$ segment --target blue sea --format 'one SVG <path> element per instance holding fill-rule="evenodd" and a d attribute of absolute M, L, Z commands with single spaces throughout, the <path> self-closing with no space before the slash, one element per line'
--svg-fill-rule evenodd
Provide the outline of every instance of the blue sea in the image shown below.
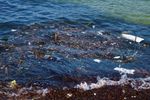
<path fill-rule="evenodd" d="M 142 44 L 122 38 L 121 35 L 124 32 L 140 37 L 146 40 L 150 40 L 150 0 L 0 0 L 0 82 L 8 82 L 15 80 L 21 84 L 33 84 L 31 83 L 41 84 L 59 87 L 64 86 L 73 87 L 83 81 L 90 82 L 95 82 L 98 75 L 101 78 L 105 77 L 113 79 L 120 78 L 124 72 L 113 70 L 117 67 L 135 71 L 134 74 L 126 73 L 128 77 L 137 78 L 146 78 L 150 76 L 150 49 L 149 44 Z"/>

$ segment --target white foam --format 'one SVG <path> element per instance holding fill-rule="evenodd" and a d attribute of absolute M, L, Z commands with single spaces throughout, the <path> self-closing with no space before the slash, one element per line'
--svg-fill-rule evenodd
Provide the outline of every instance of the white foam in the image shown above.
<path fill-rule="evenodd" d="M 77 88 L 85 90 L 85 91 L 88 90 L 100 88 L 104 86 L 118 86 L 116 85 L 120 86 L 129 85 L 134 89 L 137 90 L 146 89 L 150 89 L 150 77 L 146 78 L 136 78 L 138 79 L 128 78 L 126 74 L 125 73 L 124 75 L 122 75 L 120 80 L 117 81 L 111 80 L 108 78 L 102 78 L 98 77 L 97 79 L 97 83 L 91 83 L 89 84 L 85 82 L 79 84 L 74 87 Z"/>
<path fill-rule="evenodd" d="M 121 72 L 119 73 L 130 74 L 134 74 L 135 70 L 133 69 L 129 69 L 118 67 L 114 68 L 114 70 Z"/>

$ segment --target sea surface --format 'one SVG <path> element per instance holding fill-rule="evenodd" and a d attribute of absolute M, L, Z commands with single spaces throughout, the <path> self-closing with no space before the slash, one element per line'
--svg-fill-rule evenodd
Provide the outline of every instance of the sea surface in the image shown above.
<path fill-rule="evenodd" d="M 119 79 L 123 73 L 113 70 L 117 67 L 124 68 L 131 70 L 135 70 L 135 73 L 130 75 L 128 72 L 128 77 L 137 78 L 146 78 L 150 76 L 150 48 L 148 44 L 143 44 L 130 41 L 121 37 L 121 33 L 126 32 L 126 33 L 141 37 L 147 40 L 150 40 L 150 0 L 0 0 L 0 82 L 8 82 L 15 80 L 21 84 L 30 84 L 34 83 L 44 85 L 42 86 L 50 85 L 58 87 L 64 86 L 73 87 L 82 82 L 96 82 L 97 77 L 107 77 L 111 79 Z"/>

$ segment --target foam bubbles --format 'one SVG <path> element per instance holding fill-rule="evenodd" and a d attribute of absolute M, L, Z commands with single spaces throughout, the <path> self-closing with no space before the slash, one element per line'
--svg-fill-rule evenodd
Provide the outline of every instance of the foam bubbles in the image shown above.
<path fill-rule="evenodd" d="M 146 89 L 150 89 L 150 77 L 146 78 L 135 78 L 137 79 L 132 78 L 128 78 L 126 74 L 125 74 L 121 76 L 120 80 L 117 81 L 113 80 L 110 79 L 105 77 L 103 78 L 98 77 L 97 79 L 97 83 L 91 83 L 89 84 L 85 82 L 79 84 L 74 87 L 77 88 L 85 90 L 85 91 L 88 90 L 100 88 L 104 86 L 119 86 L 130 85 L 133 89 L 137 90 Z"/>
<path fill-rule="evenodd" d="M 119 73 L 130 74 L 134 74 L 135 70 L 133 69 L 129 69 L 118 67 L 114 68 L 114 70 L 121 72 Z"/>

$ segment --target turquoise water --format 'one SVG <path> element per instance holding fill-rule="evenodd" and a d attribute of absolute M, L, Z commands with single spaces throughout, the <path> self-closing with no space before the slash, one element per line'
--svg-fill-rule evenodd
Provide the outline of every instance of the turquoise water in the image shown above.
<path fill-rule="evenodd" d="M 116 19 L 122 19 L 129 22 L 138 23 L 148 25 L 150 25 L 150 1 L 148 0 L 87 0 L 89 1 L 85 0 L 71 0 L 73 1 L 67 0 L 61 0 L 65 2 L 66 2 L 66 1 L 80 4 L 85 5 L 91 8 L 96 10 L 98 14 L 104 14 L 105 16 L 112 17 Z"/>

